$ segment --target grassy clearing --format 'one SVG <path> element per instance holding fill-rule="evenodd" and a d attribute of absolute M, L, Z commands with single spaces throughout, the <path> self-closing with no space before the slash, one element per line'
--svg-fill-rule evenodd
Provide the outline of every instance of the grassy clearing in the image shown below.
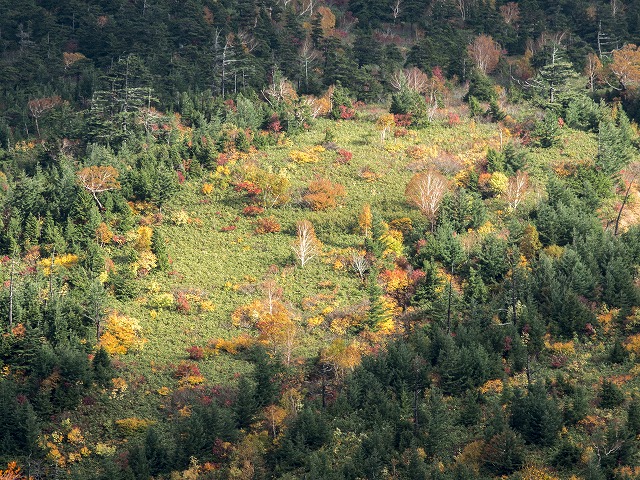
<path fill-rule="evenodd" d="M 140 280 L 144 291 L 140 298 L 118 305 L 120 310 L 141 320 L 147 342 L 143 350 L 123 358 L 128 370 L 145 375 L 150 407 L 158 400 L 157 390 L 163 387 L 175 388 L 176 381 L 172 376 L 172 366 L 187 359 L 186 349 L 193 345 L 203 346 L 212 338 L 233 338 L 244 331 L 231 323 L 231 312 L 261 296 L 259 284 L 276 265 L 275 279 L 283 291 L 283 299 L 295 311 L 302 334 L 294 354 L 303 357 L 313 356 L 335 336 L 320 327 L 307 326 L 306 319 L 317 314 L 317 310 L 303 308 L 303 299 L 324 294 L 325 303 L 333 308 L 356 304 L 367 298 L 362 283 L 348 265 L 336 263 L 344 249 L 361 247 L 364 238 L 356 232 L 358 214 L 367 202 L 385 221 L 408 216 L 416 229 L 427 230 L 427 221 L 404 199 L 404 189 L 420 156 L 430 158 L 446 151 L 467 167 L 484 161 L 488 147 L 498 148 L 509 140 L 509 133 L 495 124 L 480 124 L 467 120 L 453 127 L 437 124 L 399 138 L 390 138 L 383 144 L 372 122 L 319 120 L 314 127 L 286 144 L 268 148 L 256 158 L 261 168 L 287 174 L 293 189 L 292 201 L 283 207 L 267 209 L 263 215 L 273 215 L 281 225 L 281 232 L 262 235 L 255 234 L 255 219 L 242 216 L 243 200 L 230 188 L 204 196 L 201 190 L 207 178 L 185 182 L 179 195 L 166 209 L 164 222 L 157 226 L 167 240 L 172 272 L 152 274 Z M 596 153 L 594 136 L 564 129 L 559 147 L 532 151 L 528 169 L 541 183 L 546 170 L 561 162 L 593 158 Z M 345 185 L 347 195 L 337 208 L 324 211 L 311 211 L 300 203 L 302 190 L 317 175 Z M 296 221 L 310 219 L 324 247 L 324 255 L 303 269 L 296 264 L 291 245 L 295 237 Z M 179 290 L 194 291 L 214 305 L 213 311 L 180 313 L 173 309 L 150 308 L 149 301 L 159 293 L 173 293 Z M 222 354 L 202 360 L 199 365 L 207 384 L 225 383 L 249 369 L 249 365 L 229 355 Z M 330 150 L 319 153 L 319 162 L 298 164 L 290 159 L 291 150 L 307 150 L 324 142 L 327 129 L 333 133 L 336 146 L 353 152 L 353 159 L 346 166 L 335 163 L 336 153 Z M 187 212 L 190 222 L 179 226 L 170 220 L 179 211 Z M 492 222 L 500 222 L 500 215 L 492 214 Z M 231 225 L 236 227 L 228 232 L 221 230 Z"/>

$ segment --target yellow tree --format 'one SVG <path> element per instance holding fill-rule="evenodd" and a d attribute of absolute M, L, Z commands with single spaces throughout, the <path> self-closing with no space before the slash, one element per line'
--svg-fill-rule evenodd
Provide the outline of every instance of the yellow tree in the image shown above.
<path fill-rule="evenodd" d="M 381 141 L 384 142 L 387 135 L 395 125 L 394 115 L 390 113 L 380 116 L 376 123 L 376 127 L 380 132 L 381 137 Z"/>
<path fill-rule="evenodd" d="M 115 190 L 120 188 L 120 184 L 118 181 L 119 172 L 112 166 L 91 166 L 82 168 L 77 174 L 78 180 L 83 187 L 92 194 L 100 209 L 103 209 L 103 206 L 99 200 L 97 194 L 107 191 Z"/>
<path fill-rule="evenodd" d="M 414 175 L 406 186 L 405 195 L 409 202 L 417 206 L 420 210 L 429 220 L 431 224 L 431 230 L 434 230 L 436 221 L 441 204 L 443 198 L 448 189 L 448 183 L 446 178 L 441 174 L 433 169 L 428 171 Z"/>

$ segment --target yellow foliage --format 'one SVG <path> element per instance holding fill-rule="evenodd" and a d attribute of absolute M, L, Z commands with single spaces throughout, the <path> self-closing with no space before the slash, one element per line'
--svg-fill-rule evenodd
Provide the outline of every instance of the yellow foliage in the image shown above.
<path fill-rule="evenodd" d="M 136 270 L 143 269 L 147 271 L 151 270 L 157 266 L 157 258 L 155 254 L 149 250 L 146 250 L 139 253 L 138 259 L 135 263 Z"/>
<path fill-rule="evenodd" d="M 215 306 L 212 301 L 206 300 L 202 300 L 199 304 L 199 310 L 202 314 L 203 313 L 211 312 L 215 310 Z"/>
<path fill-rule="evenodd" d="M 471 467 L 475 472 L 479 472 L 481 464 L 483 446 L 483 442 L 479 439 L 468 444 L 463 448 L 462 452 L 455 457 L 456 463 L 462 464 Z"/>
<path fill-rule="evenodd" d="M 96 230 L 96 237 L 98 242 L 103 245 L 110 243 L 113 237 L 113 233 L 105 222 L 101 222 Z"/>
<path fill-rule="evenodd" d="M 607 334 L 613 330 L 614 326 L 614 320 L 617 316 L 619 312 L 619 309 L 608 309 L 604 306 L 602 310 L 597 317 L 598 321 L 603 328 L 604 333 Z"/>
<path fill-rule="evenodd" d="M 79 427 L 74 427 L 68 432 L 67 437 L 67 439 L 70 443 L 75 444 L 84 442 L 84 438 Z"/>
<path fill-rule="evenodd" d="M 119 430 L 125 435 L 129 435 L 145 430 L 156 422 L 151 420 L 143 419 L 135 417 L 125 418 L 116 420 L 115 423 Z"/>
<path fill-rule="evenodd" d="M 392 253 L 398 256 L 403 256 L 403 235 L 401 231 L 392 229 L 390 229 L 380 237 L 380 241 L 386 246 L 383 256 Z"/>
<path fill-rule="evenodd" d="M 500 172 L 494 172 L 491 176 L 489 182 L 489 186 L 491 190 L 494 194 L 500 194 L 504 193 L 507 189 L 508 185 L 508 177 L 504 174 Z"/>
<path fill-rule="evenodd" d="M 180 211 L 174 212 L 171 216 L 171 221 L 177 226 L 183 226 L 188 224 L 189 222 L 189 216 L 187 212 L 183 210 L 178 210 Z"/>
<path fill-rule="evenodd" d="M 100 442 L 96 444 L 95 449 L 95 453 L 100 456 L 110 456 L 114 455 L 116 451 L 116 447 L 105 443 Z"/>
<path fill-rule="evenodd" d="M 79 260 L 78 256 L 74 254 L 69 253 L 60 255 L 54 257 L 54 266 L 58 267 L 69 268 L 73 267 L 77 264 Z M 47 258 L 40 260 L 39 265 L 43 267 L 44 274 L 49 276 L 51 269 L 50 271 L 51 263 L 51 258 Z"/>
<path fill-rule="evenodd" d="M 538 467 L 530 465 L 524 468 L 521 473 L 522 477 L 521 476 L 522 480 L 558 480 L 558 477 L 553 475 L 545 468 Z"/>
<path fill-rule="evenodd" d="M 212 193 L 213 189 L 213 185 L 209 183 L 204 183 L 201 190 L 204 195 L 209 195 Z"/>
<path fill-rule="evenodd" d="M 105 330 L 100 339 L 99 345 L 103 347 L 109 354 L 125 354 L 130 350 L 136 350 L 142 348 L 145 342 L 141 335 L 142 329 L 137 320 L 114 312 L 109 315 L 106 321 Z"/>
<path fill-rule="evenodd" d="M 325 151 L 324 147 L 320 146 L 314 146 L 303 151 L 299 150 L 294 150 L 289 153 L 289 156 L 291 160 L 299 164 L 312 163 L 316 163 L 321 160 L 319 154 Z"/>
<path fill-rule="evenodd" d="M 548 348 L 555 353 L 569 356 L 575 354 L 575 346 L 572 340 L 567 342 L 556 342 L 549 344 L 547 348 Z"/>
<path fill-rule="evenodd" d="M 134 247 L 138 252 L 142 252 L 151 249 L 151 242 L 153 231 L 151 227 L 147 226 L 140 226 L 137 231 L 137 239 Z"/>
<path fill-rule="evenodd" d="M 633 353 L 637 356 L 640 355 L 640 334 L 636 334 L 628 336 L 624 343 L 624 347 L 630 352 Z"/>
<path fill-rule="evenodd" d="M 358 224 L 360 233 L 367 237 L 370 235 L 372 224 L 372 214 L 370 205 L 368 203 L 363 206 L 361 213 L 358 218 Z"/>
<path fill-rule="evenodd" d="M 503 390 L 503 384 L 502 380 L 498 379 L 493 379 L 495 380 L 490 380 L 486 382 L 481 386 L 479 387 L 479 391 L 484 394 L 490 393 L 495 394 L 500 394 Z"/>

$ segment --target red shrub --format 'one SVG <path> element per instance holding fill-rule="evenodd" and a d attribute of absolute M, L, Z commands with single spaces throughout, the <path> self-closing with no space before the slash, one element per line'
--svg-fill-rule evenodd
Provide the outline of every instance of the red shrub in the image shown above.
<path fill-rule="evenodd" d="M 342 165 L 347 164 L 350 162 L 353 156 L 352 152 L 349 151 L 345 149 L 339 149 L 337 153 L 338 153 L 338 155 L 336 159 L 337 163 Z"/>
<path fill-rule="evenodd" d="M 245 207 L 242 212 L 244 216 L 256 216 L 264 212 L 264 208 L 259 206 L 254 205 L 250 205 L 246 207 Z"/>
<path fill-rule="evenodd" d="M 344 105 L 340 105 L 339 107 L 340 111 L 340 118 L 344 120 L 348 120 L 353 118 L 355 114 L 355 109 L 351 108 L 348 107 Z"/>
<path fill-rule="evenodd" d="M 204 356 L 204 349 L 200 347 L 194 345 L 186 349 L 189 359 L 196 361 L 201 360 Z"/>
<path fill-rule="evenodd" d="M 280 231 L 281 226 L 273 216 L 267 217 L 259 218 L 256 220 L 256 224 L 255 233 L 260 234 L 275 233 Z"/>
<path fill-rule="evenodd" d="M 394 119 L 396 126 L 401 127 L 408 127 L 411 125 L 412 121 L 412 115 L 410 114 L 394 114 Z"/>
<path fill-rule="evenodd" d="M 192 376 L 201 376 L 201 373 L 197 364 L 190 362 L 181 362 L 176 368 L 174 372 L 174 377 L 180 379 L 186 378 Z"/>
<path fill-rule="evenodd" d="M 191 306 L 188 300 L 185 292 L 178 292 L 175 297 L 176 306 L 177 312 L 186 314 L 190 312 Z"/>
<path fill-rule="evenodd" d="M 448 115 L 448 126 L 451 127 L 459 125 L 461 122 L 460 116 L 458 114 L 450 112 Z"/>

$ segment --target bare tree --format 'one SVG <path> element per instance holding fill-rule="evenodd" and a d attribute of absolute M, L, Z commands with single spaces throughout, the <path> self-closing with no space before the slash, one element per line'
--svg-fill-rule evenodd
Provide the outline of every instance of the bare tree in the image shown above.
<path fill-rule="evenodd" d="M 587 56 L 584 72 L 588 79 L 588 83 L 590 91 L 593 92 L 595 88 L 597 82 L 600 78 L 603 66 L 598 56 L 594 53 L 589 53 Z"/>
<path fill-rule="evenodd" d="M 475 38 L 474 40 L 467 48 L 468 53 L 475 65 L 482 73 L 487 74 L 494 70 L 498 64 L 501 54 L 501 47 L 495 42 L 491 36 L 482 34 Z"/>
<path fill-rule="evenodd" d="M 369 262 L 363 253 L 359 251 L 353 250 L 350 261 L 352 269 L 359 275 L 361 281 L 364 281 L 366 272 L 369 270 Z"/>
<path fill-rule="evenodd" d="M 505 199 L 507 200 L 510 210 L 515 211 L 525 198 L 529 184 L 529 175 L 525 172 L 519 171 L 514 176 L 509 179 L 505 193 Z"/>
<path fill-rule="evenodd" d="M 391 84 L 394 89 L 399 90 L 405 88 L 420 93 L 425 93 L 429 86 L 430 81 L 428 75 L 416 67 L 411 67 L 413 68 L 398 71 L 394 73 L 391 79 Z"/>
<path fill-rule="evenodd" d="M 307 220 L 303 220 L 298 222 L 297 223 L 297 238 L 292 247 L 297 258 L 300 262 L 302 268 L 311 260 L 319 255 L 321 250 L 321 245 L 315 234 L 314 226 Z"/>
<path fill-rule="evenodd" d="M 504 21 L 507 25 L 513 25 L 517 23 L 520 18 L 520 13 L 518 4 L 515 2 L 508 2 L 507 4 L 500 6 L 500 12 L 502 17 Z"/>
<path fill-rule="evenodd" d="M 274 314 L 274 305 L 282 296 L 283 291 L 281 287 L 272 279 L 266 279 L 262 284 L 262 289 L 265 295 L 265 300 L 270 314 Z"/>
<path fill-rule="evenodd" d="M 28 103 L 28 107 L 31 115 L 34 118 L 38 137 L 40 137 L 39 123 L 38 121 L 45 113 L 58 106 L 63 104 L 63 102 L 60 96 L 53 96 L 30 100 Z"/>
<path fill-rule="evenodd" d="M 619 225 L 621 218 L 622 212 L 629 198 L 631 191 L 640 172 L 640 163 L 634 162 L 627 167 L 623 173 L 623 179 L 627 184 L 627 188 L 615 222 L 614 235 L 618 235 Z"/>
<path fill-rule="evenodd" d="M 448 189 L 448 183 L 446 178 L 437 171 L 430 169 L 428 171 L 414 175 L 408 183 L 405 191 L 405 195 L 410 202 L 417 206 L 424 215 L 428 218 L 431 223 L 431 230 L 435 230 L 435 224 L 441 203 L 444 196 Z"/>
<path fill-rule="evenodd" d="M 302 68 L 304 73 L 305 84 L 308 84 L 309 71 L 311 63 L 319 57 L 318 53 L 313 47 L 313 42 L 308 36 L 303 43 L 299 50 L 300 62 Z"/>
<path fill-rule="evenodd" d="M 401 0 L 395 0 L 395 2 L 393 2 L 392 9 L 392 14 L 394 22 L 394 24 L 397 20 L 401 12 L 401 7 L 402 3 Z"/>

